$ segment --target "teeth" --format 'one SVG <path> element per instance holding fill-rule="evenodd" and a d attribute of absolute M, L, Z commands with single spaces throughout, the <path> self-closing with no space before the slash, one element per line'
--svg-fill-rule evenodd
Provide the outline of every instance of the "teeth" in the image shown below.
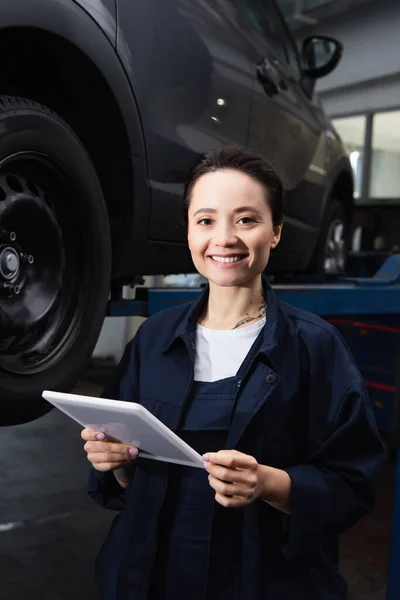
<path fill-rule="evenodd" d="M 242 256 L 227 257 L 213 256 L 212 255 L 212 259 L 217 262 L 226 263 L 233 263 L 238 261 L 241 260 Z"/>

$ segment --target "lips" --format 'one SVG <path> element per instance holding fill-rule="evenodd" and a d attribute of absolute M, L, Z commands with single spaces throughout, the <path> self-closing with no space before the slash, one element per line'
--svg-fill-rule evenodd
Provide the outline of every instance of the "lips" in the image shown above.
<path fill-rule="evenodd" d="M 232 253 L 228 255 L 220 255 L 222 254 L 217 255 L 211 254 L 206 257 L 211 263 L 215 267 L 219 269 L 233 269 L 239 266 L 248 256 L 248 254 L 239 253 L 235 254 Z"/>
<path fill-rule="evenodd" d="M 239 261 L 243 259 L 245 255 L 241 254 L 241 255 L 226 256 L 222 256 L 212 255 L 210 257 L 213 261 L 221 263 L 234 263 Z"/>

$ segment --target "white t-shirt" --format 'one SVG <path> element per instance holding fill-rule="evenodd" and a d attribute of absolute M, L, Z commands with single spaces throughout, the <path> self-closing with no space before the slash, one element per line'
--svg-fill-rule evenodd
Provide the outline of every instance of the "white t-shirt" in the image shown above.
<path fill-rule="evenodd" d="M 266 321 L 265 317 L 253 325 L 242 328 L 231 330 L 217 330 L 209 329 L 198 324 L 196 331 L 195 381 L 211 382 L 235 376 Z"/>

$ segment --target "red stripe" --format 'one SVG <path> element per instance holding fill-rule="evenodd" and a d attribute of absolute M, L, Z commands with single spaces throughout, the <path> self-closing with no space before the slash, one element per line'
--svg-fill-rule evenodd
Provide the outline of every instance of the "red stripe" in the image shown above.
<path fill-rule="evenodd" d="M 400 334 L 400 328 L 393 327 L 382 325 L 375 324 L 356 321 L 348 321 L 343 319 L 333 318 L 328 320 L 333 324 L 353 326 L 352 327 L 368 329 L 392 333 Z"/>
<path fill-rule="evenodd" d="M 368 388 L 369 387 L 393 393 L 395 392 L 395 387 L 383 384 L 379 384 L 374 382 L 368 381 L 364 381 Z"/>

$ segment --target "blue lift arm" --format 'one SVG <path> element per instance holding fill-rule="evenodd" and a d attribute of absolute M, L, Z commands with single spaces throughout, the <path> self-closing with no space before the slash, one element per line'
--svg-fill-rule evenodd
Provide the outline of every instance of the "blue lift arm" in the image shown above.
<path fill-rule="evenodd" d="M 332 283 L 302 283 L 273 285 L 274 290 L 280 300 L 321 316 L 392 314 L 400 314 L 400 254 L 389 257 L 379 271 L 372 278 L 340 278 Z M 201 289 L 197 288 L 142 288 L 144 299 L 110 301 L 108 312 L 108 316 L 120 317 L 125 316 L 140 316 L 147 317 L 168 307 L 194 300 L 199 296 Z"/>

